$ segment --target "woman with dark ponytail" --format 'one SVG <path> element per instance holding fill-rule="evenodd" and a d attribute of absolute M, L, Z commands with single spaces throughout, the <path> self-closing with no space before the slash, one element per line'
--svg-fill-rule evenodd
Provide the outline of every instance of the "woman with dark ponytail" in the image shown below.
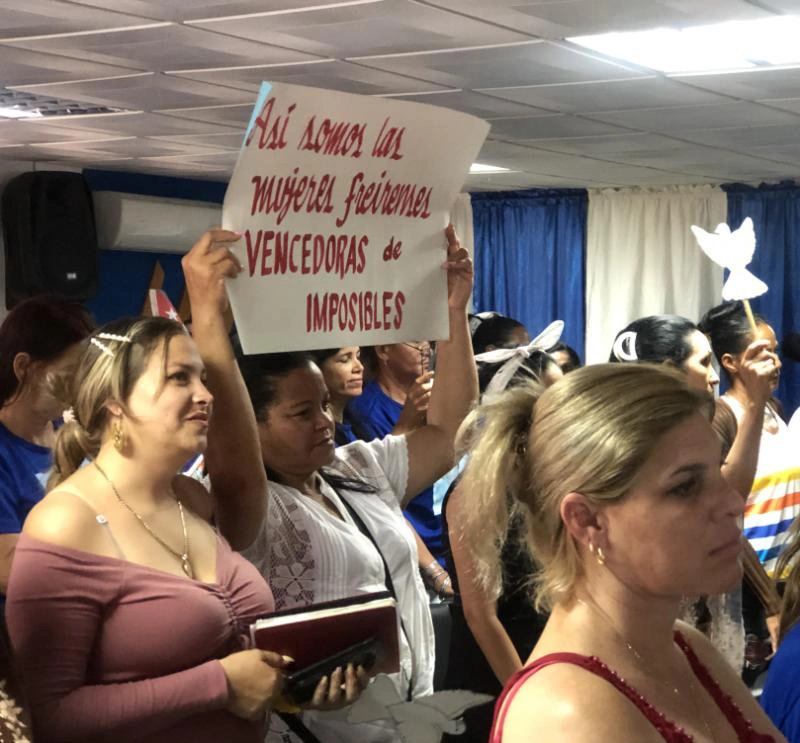
<path fill-rule="evenodd" d="M 729 389 L 720 397 L 715 414 L 715 428 L 722 438 L 726 457 L 723 472 L 728 480 L 748 501 L 748 509 L 779 494 L 770 488 L 771 495 L 761 492 L 762 479 L 769 473 L 800 465 L 800 459 L 787 449 L 786 427 L 782 420 L 779 404 L 773 395 L 778 385 L 782 365 L 777 353 L 777 343 L 774 331 L 762 317 L 756 315 L 756 332 L 751 328 L 741 302 L 726 302 L 709 310 L 700 322 L 700 329 L 708 336 L 723 375 L 729 383 Z M 748 511 L 745 515 L 745 536 L 751 541 L 767 571 L 773 574 L 789 522 L 799 511 L 789 506 L 791 513 L 785 511 L 786 504 L 779 497 L 768 510 L 773 516 L 768 520 L 772 526 L 766 530 L 759 528 L 768 523 L 757 517 L 756 531 L 748 533 Z M 786 494 L 786 482 L 777 488 Z M 794 476 L 800 476 L 798 467 Z"/>
<path fill-rule="evenodd" d="M 746 579 L 743 594 L 744 623 L 747 635 L 747 662 L 745 678 L 752 680 L 763 668 L 777 645 L 779 601 L 774 582 L 783 578 L 776 568 L 792 522 L 800 511 L 795 495 L 800 487 L 800 462 L 781 414 L 780 404 L 773 396 L 780 378 L 781 361 L 778 356 L 775 333 L 763 317 L 755 315 L 756 331 L 751 327 L 741 302 L 725 302 L 708 311 L 699 325 L 709 337 L 716 357 L 730 388 L 717 401 L 713 425 L 723 443 L 723 475 L 746 500 L 744 519 L 744 534 L 751 548 L 744 553 Z M 756 568 L 754 557 L 759 559 L 766 574 Z"/>

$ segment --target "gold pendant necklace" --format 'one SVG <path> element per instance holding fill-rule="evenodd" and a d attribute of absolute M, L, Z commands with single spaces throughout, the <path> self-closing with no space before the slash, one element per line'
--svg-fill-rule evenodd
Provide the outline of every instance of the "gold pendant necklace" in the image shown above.
<path fill-rule="evenodd" d="M 620 643 L 624 645 L 634 659 L 640 671 L 679 698 L 684 699 L 686 695 L 682 694 L 678 688 L 660 679 L 648 670 L 656 664 L 648 665 L 643 657 L 630 642 L 626 640 L 616 628 L 610 618 L 594 601 L 590 603 L 581 599 L 577 599 L 578 603 L 582 604 L 602 617 L 618 639 Z M 707 738 L 712 743 L 717 741 L 705 716 L 702 712 L 697 701 L 697 688 L 692 677 L 695 673 L 690 666 L 689 687 L 690 687 L 688 697 L 696 716 L 703 725 Z"/>
<path fill-rule="evenodd" d="M 189 541 L 184 512 L 181 500 L 176 497 L 180 515 L 183 537 L 183 551 L 179 552 L 175 550 L 160 537 L 147 523 L 142 516 L 135 511 L 121 496 L 113 482 L 97 462 L 91 462 L 109 485 L 120 504 L 124 506 L 140 523 L 149 534 L 166 550 L 180 561 L 182 570 L 188 578 L 194 579 L 194 573 L 189 558 Z"/>

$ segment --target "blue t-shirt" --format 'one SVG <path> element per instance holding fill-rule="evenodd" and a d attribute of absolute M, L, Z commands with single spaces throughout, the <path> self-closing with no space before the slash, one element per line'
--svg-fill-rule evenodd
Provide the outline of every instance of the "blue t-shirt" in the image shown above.
<path fill-rule="evenodd" d="M 337 447 L 349 444 L 358 440 L 358 438 L 354 432 L 350 421 L 346 419 L 341 422 L 337 422 L 335 425 L 335 444 Z"/>
<path fill-rule="evenodd" d="M 800 743 L 800 624 L 796 624 L 785 637 L 770 664 L 760 701 L 763 708 L 768 716 L 790 743 Z"/>
<path fill-rule="evenodd" d="M 20 533 L 25 519 L 32 508 L 44 497 L 46 483 L 53 463 L 51 450 L 27 441 L 11 433 L 4 425 L 0 424 L 0 534 Z"/>
<path fill-rule="evenodd" d="M 393 430 L 400 416 L 403 406 L 384 393 L 377 381 L 373 380 L 365 386 L 361 395 L 350 402 L 346 409 L 346 417 L 352 421 L 365 438 L 383 438 Z M 442 564 L 442 530 L 441 515 L 435 512 L 433 486 L 423 491 L 407 504 L 404 513 L 432 554 Z"/>

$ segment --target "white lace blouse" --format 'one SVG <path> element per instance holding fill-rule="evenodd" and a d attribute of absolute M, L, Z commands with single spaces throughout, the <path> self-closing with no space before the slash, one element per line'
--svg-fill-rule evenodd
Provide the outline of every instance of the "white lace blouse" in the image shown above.
<path fill-rule="evenodd" d="M 419 574 L 416 542 L 402 514 L 400 504 L 408 480 L 408 452 L 405 437 L 390 435 L 381 440 L 355 442 L 336 449 L 335 458 L 329 469 L 344 477 L 360 479 L 377 488 L 375 493 L 336 492 L 322 480 L 321 491 L 337 509 L 341 518 L 336 517 L 315 501 L 293 488 L 270 482 L 268 514 L 265 526 L 255 543 L 243 554 L 256 565 L 271 587 L 277 610 L 308 605 L 386 589 L 383 562 L 370 539 L 362 534 L 341 501 L 344 497 L 369 528 L 389 566 L 407 638 L 401 633 L 401 671 L 393 677 L 400 693 L 405 696 L 410 684 L 414 698 L 432 693 L 434 662 L 434 636 L 426 592 Z"/>

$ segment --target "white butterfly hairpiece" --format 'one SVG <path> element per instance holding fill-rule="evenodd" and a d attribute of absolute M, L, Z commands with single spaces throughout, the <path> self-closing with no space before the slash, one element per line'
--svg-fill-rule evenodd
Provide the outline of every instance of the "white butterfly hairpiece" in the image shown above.
<path fill-rule="evenodd" d="M 747 265 L 753 260 L 756 244 L 756 239 L 752 219 L 748 217 L 744 220 L 739 228 L 732 232 L 726 223 L 719 224 L 714 232 L 710 233 L 697 226 L 693 225 L 691 229 L 701 249 L 716 264 L 731 271 L 722 289 L 722 298 L 726 300 L 748 300 L 759 296 L 768 291 L 768 286 L 747 269 Z"/>
<path fill-rule="evenodd" d="M 378 675 L 350 708 L 347 717 L 351 724 L 372 722 L 379 720 L 388 720 L 394 724 L 403 743 L 440 743 L 443 733 L 459 735 L 467 729 L 461 717 L 469 708 L 494 701 L 491 696 L 462 690 L 442 691 L 407 702 L 401 696 L 392 680 L 387 675 Z"/>
<path fill-rule="evenodd" d="M 484 394 L 487 395 L 505 390 L 522 364 L 531 356 L 534 351 L 546 351 L 554 346 L 560 339 L 564 326 L 564 321 L 556 320 L 549 325 L 527 345 L 506 349 L 497 349 L 480 354 L 475 357 L 477 363 L 503 363 L 502 367 L 496 372 L 488 384 Z"/>

